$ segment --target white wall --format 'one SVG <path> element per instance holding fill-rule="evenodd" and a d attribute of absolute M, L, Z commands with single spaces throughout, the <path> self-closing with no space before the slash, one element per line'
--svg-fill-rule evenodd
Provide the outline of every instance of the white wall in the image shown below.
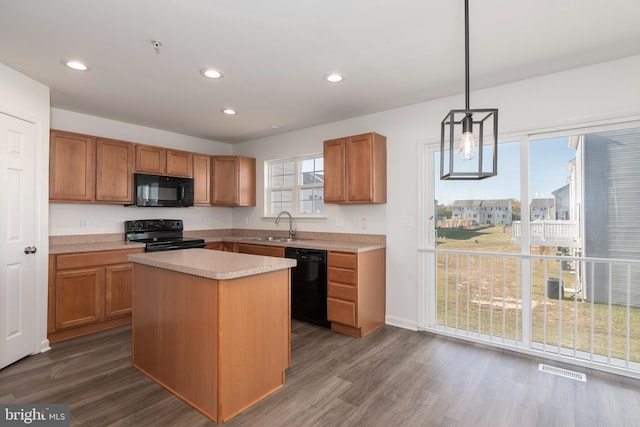
<path fill-rule="evenodd" d="M 48 216 L 49 124 L 49 88 L 21 74 L 10 68 L 0 64 L 0 112 L 34 123 L 36 128 L 35 189 L 36 239 L 34 245 L 39 249 L 35 256 L 35 298 L 33 302 L 36 311 L 34 349 L 45 350 L 49 348 L 46 331 L 47 325 L 48 257 Z M 0 183 L 1 188 L 7 183 Z"/>
<path fill-rule="evenodd" d="M 296 220 L 299 229 L 341 232 L 359 232 L 387 234 L 387 323 L 417 329 L 418 305 L 418 215 L 419 209 L 418 178 L 420 165 L 419 154 L 419 141 L 439 142 L 441 121 L 450 109 L 464 107 L 463 94 L 456 96 L 261 139 L 234 146 L 234 153 L 257 157 L 258 188 L 263 188 L 263 161 L 271 159 L 322 152 L 322 140 L 372 131 L 387 136 L 388 162 L 388 203 L 381 206 L 327 206 L 327 217 L 326 221 L 306 223 Z M 471 93 L 471 108 L 499 108 L 500 135 L 516 133 L 521 131 L 546 130 L 601 120 L 626 117 L 640 114 L 640 55 L 624 59 L 519 82 Z M 234 211 L 233 218 L 234 227 L 259 228 L 274 227 L 271 220 L 262 220 L 263 208 L 262 198 L 258 196 L 258 205 L 251 211 Z M 361 217 L 367 218 L 368 230 L 359 230 L 351 219 Z M 343 228 L 336 226 L 336 219 L 345 219 Z"/>
<path fill-rule="evenodd" d="M 155 218 L 182 219 L 186 230 L 231 228 L 232 209 L 217 207 L 161 208 L 126 207 L 119 205 L 64 203 L 50 203 L 49 235 L 56 236 L 61 235 L 84 234 L 123 233 L 123 221 L 128 220 Z M 219 154 L 224 155 L 232 153 L 232 145 L 160 130 L 102 118 L 55 108 L 51 108 L 51 128 L 134 142 L 207 154 Z"/>

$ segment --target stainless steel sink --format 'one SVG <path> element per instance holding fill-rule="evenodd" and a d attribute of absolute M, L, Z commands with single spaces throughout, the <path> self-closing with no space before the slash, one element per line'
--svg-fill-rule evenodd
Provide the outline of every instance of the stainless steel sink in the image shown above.
<path fill-rule="evenodd" d="M 300 241 L 304 239 L 293 238 L 279 237 L 271 236 L 267 236 L 265 237 L 250 237 L 244 238 L 244 240 L 261 241 L 276 242 L 280 243 L 281 242 L 291 242 Z"/>

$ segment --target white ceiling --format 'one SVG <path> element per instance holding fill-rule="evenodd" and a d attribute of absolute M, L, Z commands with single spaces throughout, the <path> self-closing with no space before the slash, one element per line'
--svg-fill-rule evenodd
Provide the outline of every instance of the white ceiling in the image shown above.
<path fill-rule="evenodd" d="M 464 89 L 464 0 L 23 0 L 0 0 L 0 62 L 51 87 L 51 106 L 64 109 L 223 142 L 234 143 L 462 93 Z M 640 53 L 640 0 L 470 0 L 471 67 L 471 90 L 479 89 Z M 62 59 L 80 59 L 92 67 L 90 72 L 76 72 L 61 66 Z M 206 67 L 219 68 L 225 77 L 216 81 L 204 79 L 198 71 Z M 321 78 L 330 71 L 338 71 L 347 76 L 345 82 L 331 85 Z M 219 111 L 227 106 L 238 110 L 238 116 L 225 116 Z M 164 45 L 157 54 L 150 41 L 159 39 Z"/>

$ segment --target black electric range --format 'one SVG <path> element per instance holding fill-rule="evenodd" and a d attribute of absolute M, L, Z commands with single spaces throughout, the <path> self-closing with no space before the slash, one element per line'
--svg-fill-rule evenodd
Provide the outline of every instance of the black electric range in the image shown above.
<path fill-rule="evenodd" d="M 178 219 L 150 219 L 144 220 L 125 221 L 124 225 L 125 231 L 125 240 L 134 242 L 145 243 L 145 252 L 153 252 L 193 248 L 205 248 L 205 244 L 204 239 L 187 238 L 183 237 L 183 221 Z"/>

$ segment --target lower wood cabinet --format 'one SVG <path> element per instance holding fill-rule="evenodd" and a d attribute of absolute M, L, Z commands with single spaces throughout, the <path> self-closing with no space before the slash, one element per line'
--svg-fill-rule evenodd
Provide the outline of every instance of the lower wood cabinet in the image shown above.
<path fill-rule="evenodd" d="M 385 324 L 386 298 L 385 248 L 358 253 L 353 253 L 329 251 L 328 260 L 327 316 L 332 325 L 332 330 L 359 337 L 364 336 Z"/>
<path fill-rule="evenodd" d="M 48 332 L 49 342 L 56 342 L 129 323 L 131 322 L 133 282 L 133 264 L 127 261 L 127 254 L 144 252 L 144 249 L 134 249 L 49 255 Z"/>

